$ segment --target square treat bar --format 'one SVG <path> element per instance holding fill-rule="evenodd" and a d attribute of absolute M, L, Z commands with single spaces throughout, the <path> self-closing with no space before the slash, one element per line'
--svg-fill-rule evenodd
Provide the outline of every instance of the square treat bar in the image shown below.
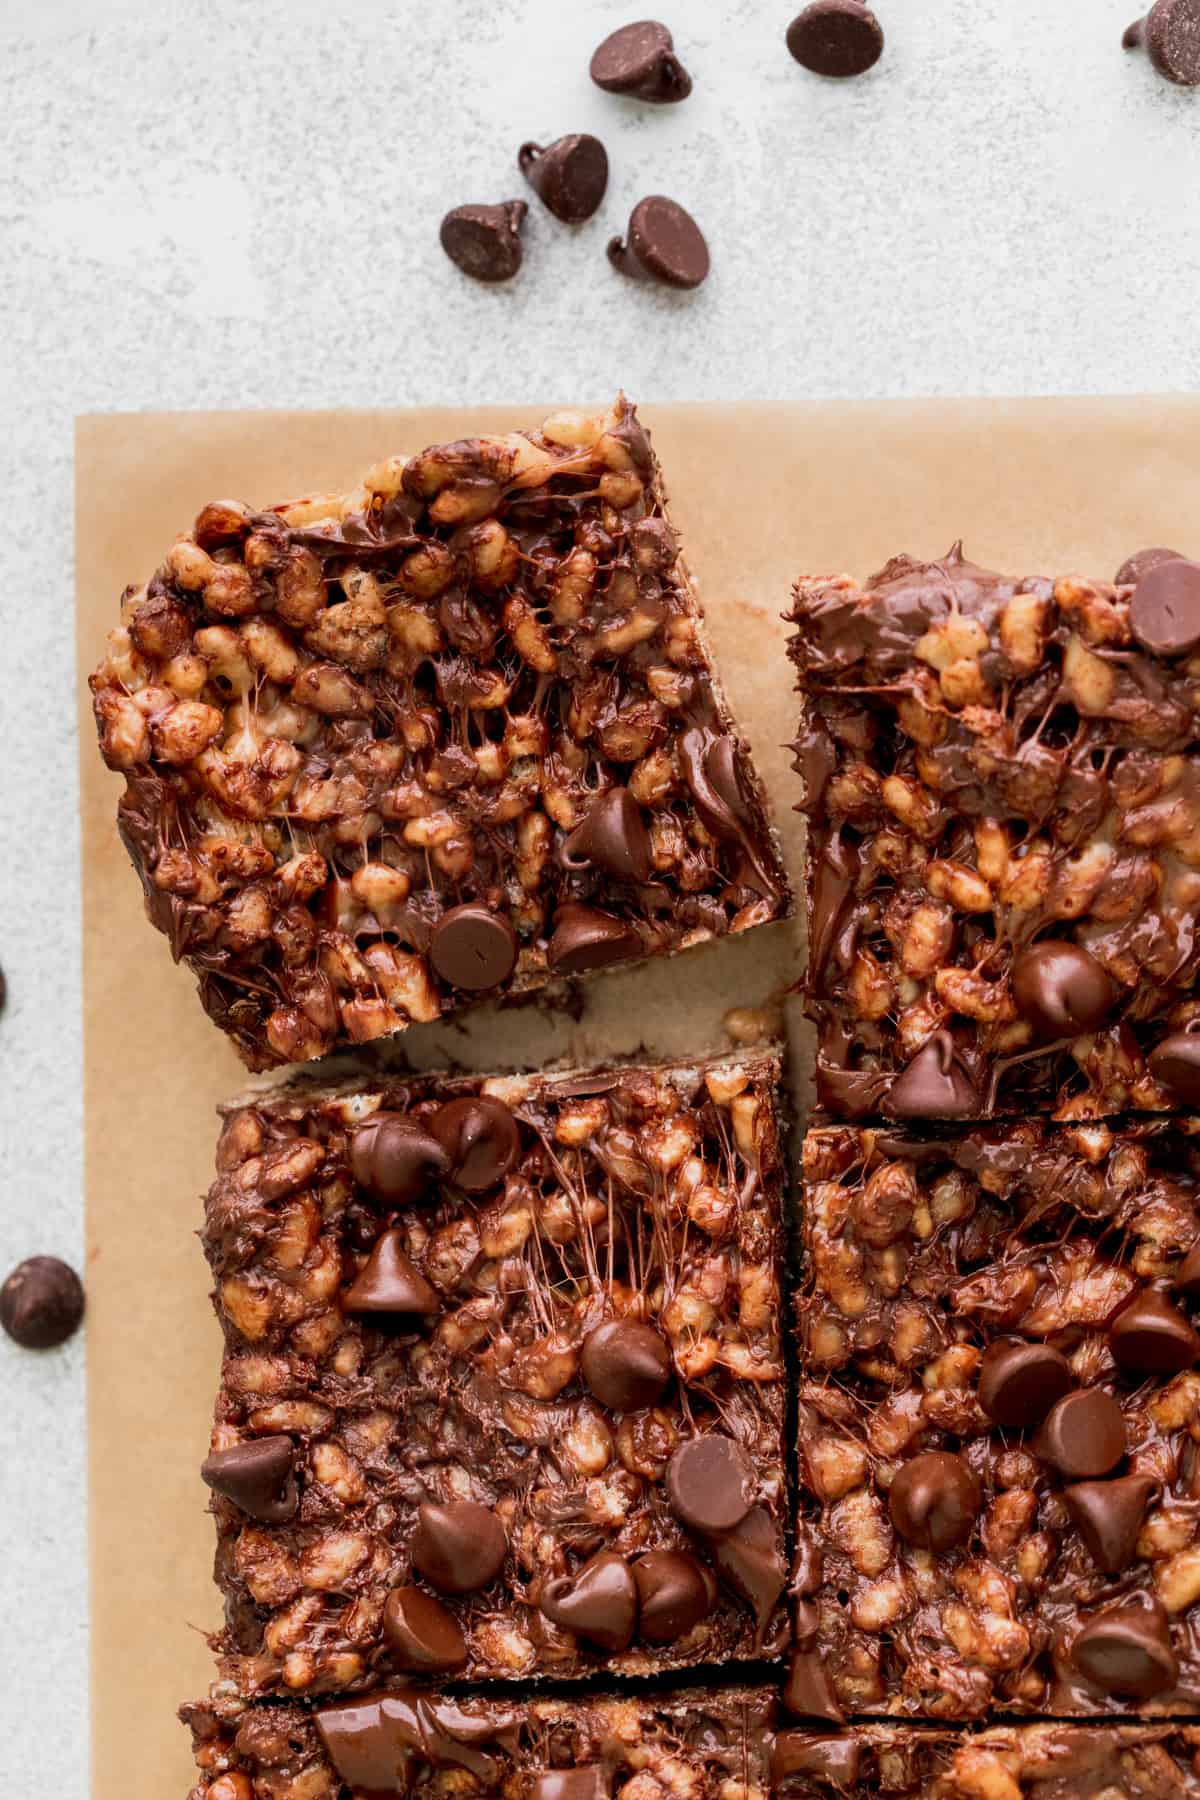
<path fill-rule="evenodd" d="M 804 1147 L 804 1285 L 798 1301 L 801 1525 L 797 1567 L 797 1645 L 789 1698 L 798 1710 L 835 1717 L 842 1711 L 972 1719 L 1003 1710 L 1052 1715 L 1200 1713 L 1200 1338 L 1200 1118 L 1109 1124 L 990 1123 L 938 1139 L 909 1130 L 838 1125 L 810 1131 Z"/>
<path fill-rule="evenodd" d="M 225 1695 L 181 1709 L 190 1728 L 200 1777 L 188 1800 L 387 1800 L 445 1800 L 449 1795 L 507 1800 L 620 1800 L 766 1800 L 776 1695 L 768 1688 L 735 1688 L 622 1698 L 586 1693 L 570 1700 L 460 1697 L 397 1685 L 354 1700 L 312 1708 L 299 1703 L 249 1705 Z"/>
<path fill-rule="evenodd" d="M 861 588 L 846 577 L 797 584 L 791 649 L 805 701 L 796 763 L 804 778 L 810 861 L 808 1006 L 819 1028 L 818 1096 L 831 1112 L 843 1117 L 960 1118 L 1036 1111 L 1065 1119 L 1200 1103 L 1200 1000 L 1195 991 L 1200 901 L 1200 569 L 1180 561 L 1155 567 L 1136 585 L 997 576 L 964 560 L 959 547 L 929 565 L 900 556 Z"/>
<path fill-rule="evenodd" d="M 118 819 L 153 921 L 197 974 L 202 1003 L 253 1069 L 314 1059 L 337 1047 L 384 1037 L 485 994 L 528 993 L 551 979 L 675 950 L 783 916 L 792 902 L 762 792 L 713 670 L 696 597 L 666 517 L 661 475 L 635 411 L 621 399 L 606 415 L 556 414 L 540 430 L 454 443 L 378 463 L 348 497 L 320 496 L 258 513 L 236 501 L 207 505 L 146 587 L 127 589 L 106 657 L 91 682 L 103 756 L 126 780 Z"/>
<path fill-rule="evenodd" d="M 976 1734 L 865 1724 L 842 1732 L 819 1735 L 803 1730 L 780 1731 L 773 1741 L 770 1793 L 780 1800 L 855 1800 L 886 1795 L 895 1800 L 1200 1800 L 1200 1729 L 1139 1724 L 1093 1727 L 1048 1723 L 992 1729 Z"/>
<path fill-rule="evenodd" d="M 216 1491 L 217 1577 L 227 1599 L 221 1666 L 242 1692 L 336 1693 L 400 1672 L 473 1677 L 577 1676 L 603 1668 L 637 1672 L 779 1653 L 785 1636 L 783 1528 L 785 1500 L 779 1270 L 783 1181 L 775 1100 L 778 1055 L 760 1051 L 693 1066 L 484 1080 L 435 1077 L 324 1087 L 305 1082 L 242 1102 L 227 1117 L 203 1232 L 227 1346 L 207 1478 Z"/>

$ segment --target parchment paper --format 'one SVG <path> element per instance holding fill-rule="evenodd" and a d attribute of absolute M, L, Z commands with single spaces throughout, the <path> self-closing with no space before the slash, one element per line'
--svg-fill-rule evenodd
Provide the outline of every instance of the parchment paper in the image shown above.
<path fill-rule="evenodd" d="M 85 684 L 126 583 L 146 579 L 204 502 L 226 495 L 265 505 L 312 491 L 347 488 L 379 456 L 470 433 L 538 421 L 551 406 L 469 411 L 84 417 L 78 422 L 76 534 L 82 800 L 89 1411 L 92 1575 L 93 1793 L 97 1800 L 170 1800 L 189 1791 L 191 1763 L 175 1706 L 204 1692 L 213 1675 L 201 1631 L 219 1619 L 210 1574 L 213 1536 L 197 1468 L 205 1453 L 220 1349 L 197 1232 L 215 1144 L 214 1106 L 247 1082 L 240 1064 L 199 1008 L 191 979 L 143 917 L 139 889 L 113 827 L 120 782 L 100 765 Z M 1149 543 L 1200 551 L 1200 400 L 1183 398 L 645 408 L 732 702 L 759 758 L 798 882 L 800 837 L 787 744 L 795 717 L 781 615 L 795 574 L 846 569 L 863 577 L 899 550 L 938 556 L 960 535 L 975 561 L 1025 573 L 1077 571 L 1109 576 L 1127 553 Z M 799 970 L 799 930 L 782 924 L 645 969 L 602 976 L 587 986 L 582 1018 L 483 1009 L 468 1027 L 426 1027 L 403 1040 L 412 1062 L 501 1066 L 647 1050 L 662 1056 L 727 1046 L 720 1019 L 729 1006 L 761 1004 Z M 800 1044 L 795 1002 L 785 1008 L 794 1049 Z"/>

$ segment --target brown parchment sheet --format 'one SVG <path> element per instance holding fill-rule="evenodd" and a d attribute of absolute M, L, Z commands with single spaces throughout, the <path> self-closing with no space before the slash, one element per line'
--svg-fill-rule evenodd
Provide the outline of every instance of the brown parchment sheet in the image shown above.
<path fill-rule="evenodd" d="M 175 1706 L 204 1692 L 213 1676 L 202 1632 L 219 1619 L 211 1572 L 213 1536 L 197 1468 L 206 1450 L 220 1349 L 197 1232 L 216 1139 L 215 1106 L 249 1081 L 233 1053 L 202 1012 L 187 970 L 172 966 L 166 940 L 149 926 L 113 820 L 121 782 L 99 763 L 86 683 L 127 582 L 145 580 L 206 500 L 233 496 L 263 506 L 315 491 L 347 489 L 379 457 L 456 437 L 538 421 L 560 401 L 532 407 L 376 412 L 149 414 L 81 418 L 76 437 L 76 544 L 82 827 L 93 1747 L 94 1800 L 183 1800 L 192 1766 Z M 939 556 L 961 535 L 973 560 L 1022 573 L 1084 572 L 1107 577 L 1134 548 L 1162 543 L 1196 551 L 1200 498 L 1200 400 L 1185 397 L 644 407 L 733 708 L 753 745 L 799 885 L 801 838 L 788 750 L 796 718 L 781 615 L 797 573 L 871 572 L 897 551 Z M 800 928 L 786 923 L 585 984 L 583 1013 L 480 1009 L 468 1024 L 421 1027 L 401 1040 L 414 1066 L 512 1067 L 646 1051 L 667 1057 L 729 1047 L 720 1022 L 726 1010 L 777 996 L 800 969 Z M 795 1001 L 785 1007 L 800 1101 L 807 1053 Z"/>

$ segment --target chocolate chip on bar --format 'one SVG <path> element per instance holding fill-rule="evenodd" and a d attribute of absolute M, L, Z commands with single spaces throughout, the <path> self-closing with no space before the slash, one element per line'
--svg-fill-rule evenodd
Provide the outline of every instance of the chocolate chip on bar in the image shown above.
<path fill-rule="evenodd" d="M 218 1690 L 210 1700 L 182 1708 L 181 1717 L 190 1728 L 199 1778 L 189 1800 L 335 1800 L 351 1793 L 375 1800 L 444 1800 L 447 1795 L 510 1796 L 515 1800 L 654 1800 L 661 1795 L 688 1795 L 700 1800 L 764 1797 L 772 1791 L 769 1772 L 776 1708 L 770 1689 L 733 1686 L 719 1692 L 685 1688 L 675 1693 L 623 1698 L 584 1690 L 577 1699 L 452 1697 L 430 1690 L 391 1684 L 366 1695 L 313 1707 L 297 1703 L 247 1705 Z"/>
<path fill-rule="evenodd" d="M 552 979 L 683 948 L 783 916 L 791 898 L 761 789 L 708 657 L 699 608 L 666 517 L 659 469 L 634 410 L 621 399 L 606 414 L 554 414 L 540 430 L 459 442 L 377 464 L 350 496 L 321 495 L 264 512 L 230 501 L 206 506 L 146 587 L 129 589 L 92 688 L 103 756 L 126 780 L 118 818 L 153 920 L 196 974 L 204 1006 L 253 1068 L 306 1060 L 400 1031 L 483 996 L 531 992 Z"/>
<path fill-rule="evenodd" d="M 784 1182 L 775 1099 L 779 1056 L 762 1049 L 695 1065 L 480 1080 L 436 1076 L 318 1086 L 310 1080 L 247 1097 L 227 1112 L 203 1233 L 226 1347 L 211 1453 L 202 1472 L 212 1494 L 227 1625 L 217 1644 L 224 1678 L 242 1695 L 356 1693 L 388 1676 L 474 1679 L 636 1673 L 780 1655 L 787 1635 L 780 1265 Z"/>
<path fill-rule="evenodd" d="M 862 588 L 846 576 L 797 585 L 791 650 L 804 700 L 796 763 L 803 777 L 810 857 L 808 1007 L 819 1028 L 818 1087 L 821 1104 L 836 1116 L 917 1121 L 1042 1112 L 1066 1121 L 1200 1103 L 1200 732 L 1200 567 L 1183 559 L 1135 558 L 1132 583 L 1000 576 L 972 565 L 957 546 L 938 563 L 898 557 Z"/>
<path fill-rule="evenodd" d="M 927 1129 L 831 1125 L 810 1130 L 804 1144 L 803 1230 L 806 1276 L 798 1299 L 800 1512 L 795 1646 L 785 1695 L 794 1712 L 836 1720 L 857 1713 L 892 1712 L 959 1722 L 1005 1711 L 1044 1715 L 1200 1713 L 1200 1465 L 1195 1438 L 1200 1411 L 1200 1119 L 1182 1114 L 1121 1123 L 996 1122 L 934 1135 Z"/>

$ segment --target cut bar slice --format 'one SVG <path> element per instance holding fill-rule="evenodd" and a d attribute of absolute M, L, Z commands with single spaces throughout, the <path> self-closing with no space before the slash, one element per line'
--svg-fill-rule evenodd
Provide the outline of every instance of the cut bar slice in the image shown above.
<path fill-rule="evenodd" d="M 478 1677 L 576 1676 L 601 1668 L 640 1672 L 781 1652 L 784 1477 L 779 1267 L 783 1181 L 776 1102 L 778 1055 L 761 1051 L 692 1066 L 484 1080 L 432 1077 L 324 1087 L 308 1082 L 247 1098 L 228 1114 L 203 1233 L 227 1346 L 207 1478 L 218 1525 L 217 1577 L 227 1599 L 221 1667 L 241 1692 L 328 1693 L 363 1687 L 390 1673 Z"/>
<path fill-rule="evenodd" d="M 337 1047 L 383 1037 L 482 996 L 530 992 L 550 980 L 685 947 L 785 915 L 791 898 L 761 789 L 712 667 L 698 604 L 667 519 L 661 475 L 634 409 L 621 400 L 606 415 L 556 414 L 540 430 L 454 443 L 378 463 L 356 491 L 258 511 L 235 501 L 207 505 L 146 587 L 127 589 L 106 658 L 91 680 L 102 755 L 126 780 L 118 821 L 155 923 L 196 973 L 203 1004 L 253 1069 L 314 1059 Z"/>
<path fill-rule="evenodd" d="M 1196 1728 L 1142 1725 L 1094 1727 L 1046 1723 L 987 1730 L 977 1734 L 866 1724 L 824 1735 L 801 1729 L 779 1731 L 772 1746 L 770 1794 L 778 1800 L 858 1800 L 885 1795 L 892 1800 L 1200 1800 L 1200 1777 L 1196 1762 L 1200 1733 Z"/>
<path fill-rule="evenodd" d="M 687 1795 L 692 1800 L 766 1800 L 775 1696 L 769 1688 L 690 1690 L 638 1698 L 583 1694 L 577 1699 L 452 1698 L 427 1690 L 392 1686 L 351 1701 L 312 1708 L 298 1703 L 248 1705 L 224 1696 L 182 1708 L 181 1717 L 190 1728 L 200 1778 L 189 1800 L 339 1800 L 352 1794 L 365 1800 L 443 1800 L 447 1795 L 510 1796 L 517 1800 L 654 1800 L 663 1795 Z"/>
<path fill-rule="evenodd" d="M 1177 561 L 1148 571 L 1136 585 L 996 576 L 964 560 L 959 547 L 929 565 L 898 557 L 861 589 L 846 577 L 797 584 L 791 648 L 805 702 L 797 749 L 809 829 L 809 1008 L 819 1028 L 818 1097 L 833 1114 L 853 1118 L 959 1118 L 1038 1111 L 1065 1119 L 1200 1103 L 1199 917 L 1200 913 L 1200 567 Z"/>
<path fill-rule="evenodd" d="M 798 1301 L 800 1520 L 797 1641 L 789 1692 L 806 1713 L 886 1712 L 966 1721 L 996 1710 L 1046 1714 L 1200 1714 L 1200 1333 L 1200 1118 L 1109 1124 L 993 1123 L 945 1135 L 843 1125 L 809 1131 L 804 1148 L 804 1286 Z"/>

